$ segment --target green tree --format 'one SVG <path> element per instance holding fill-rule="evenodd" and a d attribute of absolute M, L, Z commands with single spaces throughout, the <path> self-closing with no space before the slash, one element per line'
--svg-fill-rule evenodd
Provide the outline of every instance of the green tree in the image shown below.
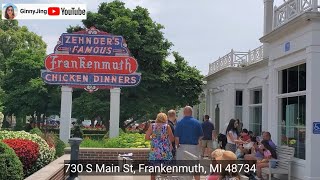
<path fill-rule="evenodd" d="M 7 60 L 6 65 L 12 71 L 9 71 L 5 74 L 3 82 L 3 88 L 6 93 L 4 97 L 5 112 L 9 115 L 15 114 L 19 119 L 28 115 L 34 115 L 35 112 L 39 120 L 41 114 L 44 114 L 46 106 L 48 99 L 47 97 L 48 93 L 46 86 L 42 80 L 39 76 L 45 54 L 45 53 L 38 50 L 26 49 L 28 50 L 23 49 L 21 50 L 16 50 L 11 57 Z"/>
<path fill-rule="evenodd" d="M 79 98 L 74 99 L 73 104 L 73 112 L 72 110 L 73 117 L 75 117 L 79 119 L 86 118 L 84 119 L 89 119 L 92 121 L 92 125 L 94 125 L 94 121 L 96 117 L 101 117 L 105 126 L 108 126 L 109 118 L 109 112 L 108 110 L 110 106 L 108 99 L 105 99 L 106 95 L 109 92 L 107 91 L 100 90 L 100 91 L 93 93 L 82 93 Z"/>
<path fill-rule="evenodd" d="M 199 88 L 202 84 L 200 72 L 194 68 L 189 66 L 183 58 L 176 53 L 174 55 L 176 59 L 176 63 L 171 63 L 165 60 L 169 54 L 169 50 L 172 45 L 164 36 L 162 30 L 164 27 L 152 20 L 147 9 L 141 7 L 137 7 L 132 10 L 126 8 L 124 3 L 119 1 L 115 1 L 108 3 L 101 3 L 97 13 L 92 12 L 88 12 L 87 19 L 82 21 L 85 28 L 89 28 L 93 26 L 100 30 L 108 32 L 117 35 L 122 35 L 126 40 L 132 56 L 136 58 L 139 64 L 138 71 L 142 73 L 142 81 L 137 87 L 125 88 L 121 88 L 121 104 L 120 115 L 121 123 L 127 119 L 132 118 L 135 120 L 147 120 L 154 117 L 159 111 L 186 105 L 187 104 L 197 104 L 198 96 L 201 91 Z M 71 27 L 66 31 L 73 32 L 83 29 L 80 25 L 79 26 Z M 107 92 L 101 101 L 107 101 L 110 99 Z M 92 95 L 92 98 L 85 100 L 98 101 Z M 74 98 L 88 98 L 88 97 L 80 95 Z M 75 111 L 78 111 L 76 106 L 74 103 Z"/>
<path fill-rule="evenodd" d="M 34 33 L 29 31 L 26 27 L 20 27 L 16 21 L 1 20 L 0 23 L 0 76 L 0 86 L 4 93 L 3 102 L 5 115 L 16 115 L 19 123 L 27 115 L 31 115 L 35 118 L 34 113 L 40 121 L 40 114 L 46 114 L 48 108 L 48 104 L 56 92 L 57 87 L 45 85 L 40 76 L 40 71 L 44 65 L 44 60 L 46 53 L 46 45 L 42 38 Z M 1 101 L 1 94 L 0 99 Z"/>

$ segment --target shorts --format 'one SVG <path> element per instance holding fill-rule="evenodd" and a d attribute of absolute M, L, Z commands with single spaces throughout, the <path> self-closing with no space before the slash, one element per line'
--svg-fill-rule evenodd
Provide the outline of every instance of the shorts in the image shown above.
<path fill-rule="evenodd" d="M 201 145 L 203 148 L 207 148 L 205 147 L 209 148 L 213 148 L 213 141 L 211 140 L 201 140 Z"/>

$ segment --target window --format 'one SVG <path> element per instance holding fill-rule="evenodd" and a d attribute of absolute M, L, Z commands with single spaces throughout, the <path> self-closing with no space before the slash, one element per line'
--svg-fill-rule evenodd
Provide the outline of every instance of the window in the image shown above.
<path fill-rule="evenodd" d="M 260 136 L 262 131 L 262 90 L 260 89 L 255 89 L 250 91 L 250 96 L 249 115 L 249 130 L 251 130 L 256 136 Z"/>
<path fill-rule="evenodd" d="M 252 90 L 251 93 L 251 104 L 261 104 L 262 102 L 262 90 L 260 89 L 256 90 Z"/>
<path fill-rule="evenodd" d="M 258 105 L 260 106 L 256 106 L 250 107 L 250 118 L 249 129 L 255 134 L 253 135 L 260 136 L 262 132 L 262 106 Z"/>
<path fill-rule="evenodd" d="M 279 109 L 280 107 L 279 115 L 279 119 L 280 141 L 282 145 L 287 145 L 295 148 L 295 157 L 301 159 L 305 159 L 305 140 L 306 136 L 305 132 L 306 130 L 305 126 L 306 122 L 306 97 L 305 93 L 306 87 L 306 63 L 301 65 L 297 66 L 286 69 L 279 72 Z M 295 92 L 301 92 L 298 94 Z"/>
<path fill-rule="evenodd" d="M 242 106 L 243 100 L 243 91 L 236 91 L 236 106 Z"/>
<path fill-rule="evenodd" d="M 242 115 L 243 107 L 242 109 L 243 101 L 243 91 L 241 90 L 237 90 L 236 93 L 235 111 L 235 117 L 236 119 L 240 119 L 242 122 Z"/>

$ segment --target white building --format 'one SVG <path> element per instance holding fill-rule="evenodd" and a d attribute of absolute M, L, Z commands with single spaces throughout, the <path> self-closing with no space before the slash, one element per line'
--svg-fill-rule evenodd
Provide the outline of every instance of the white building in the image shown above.
<path fill-rule="evenodd" d="M 261 38 L 262 46 L 248 52 L 242 52 L 232 51 L 209 65 L 209 72 L 205 79 L 207 83 L 205 90 L 205 113 L 214 119 L 215 125 L 222 132 L 225 124 L 233 117 L 243 121 L 244 127 L 259 134 L 263 131 L 270 131 L 274 142 L 279 145 L 286 144 L 295 147 L 295 156 L 292 169 L 294 179 L 320 180 L 320 135 L 313 131 L 313 122 L 320 122 L 320 16 L 318 0 L 288 0 L 278 7 L 274 7 L 274 0 L 264 0 L 264 34 Z M 202 116 L 202 112 L 197 115 Z"/>

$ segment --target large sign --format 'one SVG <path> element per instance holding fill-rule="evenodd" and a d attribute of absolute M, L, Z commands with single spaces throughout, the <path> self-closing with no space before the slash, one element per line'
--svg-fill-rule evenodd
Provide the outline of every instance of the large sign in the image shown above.
<path fill-rule="evenodd" d="M 102 74 L 80 73 L 70 73 L 56 72 L 42 71 L 42 76 L 44 80 L 47 84 L 68 85 L 82 85 L 107 86 L 116 87 L 135 86 L 139 84 L 141 79 L 141 74 L 137 73 L 131 74 Z"/>
<path fill-rule="evenodd" d="M 93 92 L 99 89 L 106 89 L 116 87 L 124 87 L 137 86 L 141 80 L 141 74 L 136 72 L 138 68 L 137 60 L 131 57 L 125 41 L 122 36 L 114 35 L 93 28 L 82 31 L 71 33 L 63 33 L 60 37 L 54 53 L 47 56 L 45 60 L 45 64 L 46 70 L 42 70 L 41 75 L 45 83 L 50 84 L 69 86 L 75 88 L 82 88 L 90 92 Z"/>
<path fill-rule="evenodd" d="M 63 33 L 60 37 L 58 44 L 55 48 L 56 51 L 62 51 L 68 54 L 87 55 L 91 55 L 114 56 L 129 56 L 130 54 L 125 41 L 123 37 L 109 34 L 108 33 L 99 31 L 95 29 L 90 30 L 77 32 L 78 33 Z"/>
<path fill-rule="evenodd" d="M 73 55 L 63 54 L 49 54 L 45 60 L 45 67 L 49 70 L 55 72 L 78 72 L 97 73 L 120 74 L 130 74 L 136 72 L 138 68 L 137 62 L 134 58 L 130 57 L 118 56 L 115 57 L 101 56 Z"/>
<path fill-rule="evenodd" d="M 123 37 L 119 36 L 107 35 L 99 35 L 77 34 L 62 34 L 61 37 L 61 43 L 60 48 L 67 48 L 69 53 L 69 54 L 90 55 L 116 56 L 117 55 L 128 55 L 129 53 L 123 40 Z"/>

